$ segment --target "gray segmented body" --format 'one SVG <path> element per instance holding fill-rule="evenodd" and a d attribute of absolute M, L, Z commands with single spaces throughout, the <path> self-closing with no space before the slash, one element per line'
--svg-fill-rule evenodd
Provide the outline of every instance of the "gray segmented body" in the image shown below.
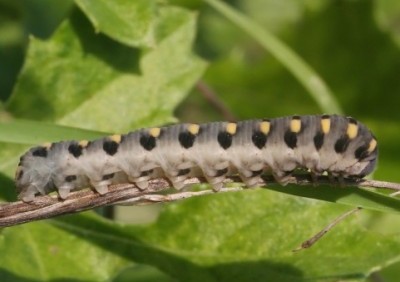
<path fill-rule="evenodd" d="M 308 169 L 313 175 L 319 175 L 326 171 L 335 176 L 361 178 L 370 173 L 375 167 L 378 152 L 376 139 L 366 127 L 352 118 L 335 115 L 313 115 L 311 116 L 294 116 L 271 119 L 248 120 L 235 123 L 227 122 L 216 122 L 204 124 L 180 124 L 158 128 L 142 129 L 123 135 L 115 135 L 92 141 L 64 141 L 33 148 L 22 156 L 16 174 L 16 186 L 20 198 L 25 201 L 32 201 L 37 193 L 46 194 L 56 189 L 62 198 L 66 198 L 71 190 L 76 190 L 91 186 L 101 194 L 107 193 L 109 184 L 132 182 L 141 189 L 146 189 L 150 178 L 168 177 L 176 189 L 182 188 L 185 179 L 192 176 L 205 176 L 208 182 L 217 190 L 222 186 L 222 182 L 227 175 L 238 174 L 246 185 L 250 187 L 260 182 L 260 173 L 271 172 L 276 180 L 284 184 L 294 169 L 301 168 Z"/>

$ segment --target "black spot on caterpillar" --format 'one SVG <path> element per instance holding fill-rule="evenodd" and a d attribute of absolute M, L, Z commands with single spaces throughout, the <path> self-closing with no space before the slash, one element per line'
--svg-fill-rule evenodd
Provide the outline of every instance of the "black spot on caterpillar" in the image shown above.
<path fill-rule="evenodd" d="M 182 176 L 186 175 L 190 173 L 191 169 L 183 169 L 179 170 L 179 171 L 177 175 L 178 176 Z"/>
<path fill-rule="evenodd" d="M 109 173 L 111 174 L 106 174 L 102 176 L 102 180 L 107 180 L 111 179 L 116 175 L 113 173 Z"/>
<path fill-rule="evenodd" d="M 297 146 L 297 135 L 296 133 L 289 130 L 285 132 L 284 136 L 284 140 L 287 146 L 293 149 Z"/>
<path fill-rule="evenodd" d="M 151 151 L 156 145 L 156 141 L 155 137 L 151 136 L 147 134 L 140 137 L 140 143 L 145 150 Z"/>
<path fill-rule="evenodd" d="M 313 139 L 316 150 L 322 149 L 320 148 L 322 147 L 324 140 L 324 134 L 322 132 L 318 131 L 314 137 L 314 139 Z"/>
<path fill-rule="evenodd" d="M 179 135 L 178 139 L 180 143 L 183 148 L 187 149 L 193 146 L 195 139 L 196 136 L 193 134 L 189 132 L 181 132 Z"/>
<path fill-rule="evenodd" d="M 350 142 L 350 140 L 347 135 L 344 135 L 337 140 L 335 144 L 335 150 L 337 153 L 341 153 L 345 152 Z"/>
<path fill-rule="evenodd" d="M 252 139 L 253 143 L 257 148 L 262 149 L 265 145 L 267 140 L 267 136 L 263 133 L 259 131 L 255 131 L 252 136 Z"/>
<path fill-rule="evenodd" d="M 117 142 L 113 141 L 105 141 L 103 144 L 103 149 L 107 154 L 112 156 L 113 155 L 117 152 L 119 145 Z"/>
<path fill-rule="evenodd" d="M 40 148 L 36 148 L 32 153 L 33 156 L 42 157 L 46 158 L 47 156 L 47 148 L 43 147 L 38 147 Z"/>
<path fill-rule="evenodd" d="M 82 146 L 78 145 L 80 144 L 74 143 L 72 144 L 70 144 L 68 148 L 69 153 L 70 153 L 76 158 L 78 158 L 82 153 Z"/>
<path fill-rule="evenodd" d="M 238 174 L 248 187 L 256 185 L 260 179 L 260 174 L 271 173 L 277 181 L 284 184 L 294 169 L 305 169 L 318 176 L 326 171 L 334 176 L 361 178 L 370 173 L 375 168 L 378 152 L 376 139 L 364 125 L 352 118 L 335 115 L 309 115 L 307 116 L 293 116 L 271 119 L 264 119 L 241 121 L 237 123 L 227 122 L 217 122 L 202 124 L 180 124 L 158 128 L 142 129 L 123 135 L 115 135 L 92 141 L 63 141 L 32 148 L 21 157 L 15 177 L 16 187 L 22 201 L 32 201 L 38 193 L 47 194 L 56 189 L 62 199 L 67 197 L 70 191 L 91 187 L 101 194 L 107 193 L 109 184 L 131 182 L 141 189 L 146 189 L 150 178 L 167 177 L 177 189 L 181 189 L 186 178 L 196 176 L 204 176 L 216 191 L 220 188 L 226 175 Z"/>
<path fill-rule="evenodd" d="M 77 179 L 76 175 L 68 175 L 70 176 L 66 176 L 65 179 L 66 182 L 71 182 L 76 180 Z"/>
<path fill-rule="evenodd" d="M 231 146 L 232 142 L 232 135 L 230 133 L 223 131 L 219 133 L 217 139 L 220 145 L 223 149 L 227 149 Z"/>

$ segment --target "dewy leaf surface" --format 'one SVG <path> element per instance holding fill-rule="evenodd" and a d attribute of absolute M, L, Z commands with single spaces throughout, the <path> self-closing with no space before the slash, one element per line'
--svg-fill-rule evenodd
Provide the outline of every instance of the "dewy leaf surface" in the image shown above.
<path fill-rule="evenodd" d="M 110 1 L 100 0 L 93 1 L 89 0 L 75 0 L 75 2 L 88 17 L 94 26 L 97 32 L 101 32 L 117 41 L 132 47 L 149 47 L 155 45 L 153 31 L 155 24 L 156 15 L 155 10 L 155 2 L 152 0 L 115 0 L 111 2 Z"/>

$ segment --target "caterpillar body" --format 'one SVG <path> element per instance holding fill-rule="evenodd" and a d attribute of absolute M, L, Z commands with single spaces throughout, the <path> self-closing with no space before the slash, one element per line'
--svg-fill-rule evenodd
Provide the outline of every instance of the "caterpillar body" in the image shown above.
<path fill-rule="evenodd" d="M 91 187 L 101 194 L 107 193 L 109 184 L 132 182 L 140 189 L 146 189 L 150 178 L 167 177 L 176 189 L 181 189 L 186 178 L 194 176 L 204 176 L 216 191 L 220 188 L 226 175 L 238 174 L 247 187 L 258 185 L 261 173 L 271 173 L 278 182 L 284 184 L 292 171 L 299 168 L 308 170 L 313 175 L 321 175 L 325 171 L 337 177 L 361 178 L 372 172 L 376 164 L 378 152 L 376 139 L 364 125 L 352 118 L 335 115 L 307 115 L 305 116 L 292 116 L 270 119 L 261 119 L 232 122 L 216 122 L 201 124 L 181 124 L 137 130 L 124 135 L 114 135 L 91 141 L 63 141 L 32 148 L 21 157 L 16 173 L 15 179 L 18 197 L 26 202 L 33 201 L 37 194 L 47 194 L 57 189 L 60 198 L 65 199 L 71 191 Z"/>

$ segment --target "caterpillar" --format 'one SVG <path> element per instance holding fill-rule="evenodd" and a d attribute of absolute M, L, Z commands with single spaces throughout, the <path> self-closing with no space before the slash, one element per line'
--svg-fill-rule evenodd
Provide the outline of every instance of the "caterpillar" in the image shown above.
<path fill-rule="evenodd" d="M 132 182 L 140 189 L 145 190 L 148 186 L 148 179 L 166 177 L 177 190 L 184 186 L 184 179 L 195 176 L 204 176 L 215 190 L 221 189 L 223 180 L 227 175 L 238 174 L 246 186 L 252 187 L 259 183 L 261 174 L 270 172 L 278 182 L 284 184 L 295 169 L 306 169 L 314 177 L 326 172 L 335 177 L 362 178 L 373 171 L 376 164 L 378 152 L 376 139 L 366 126 L 352 118 L 335 115 L 296 115 L 271 119 L 256 119 L 237 122 L 214 122 L 202 124 L 178 124 L 169 126 L 141 129 L 122 135 L 114 135 L 91 141 L 64 141 L 46 144 L 32 148 L 21 157 L 16 171 L 15 180 L 18 198 L 26 202 L 33 201 L 38 193 L 44 195 L 56 190 L 61 198 L 65 200 L 71 191 L 91 187 L 100 194 L 107 193 L 109 184 Z"/>

